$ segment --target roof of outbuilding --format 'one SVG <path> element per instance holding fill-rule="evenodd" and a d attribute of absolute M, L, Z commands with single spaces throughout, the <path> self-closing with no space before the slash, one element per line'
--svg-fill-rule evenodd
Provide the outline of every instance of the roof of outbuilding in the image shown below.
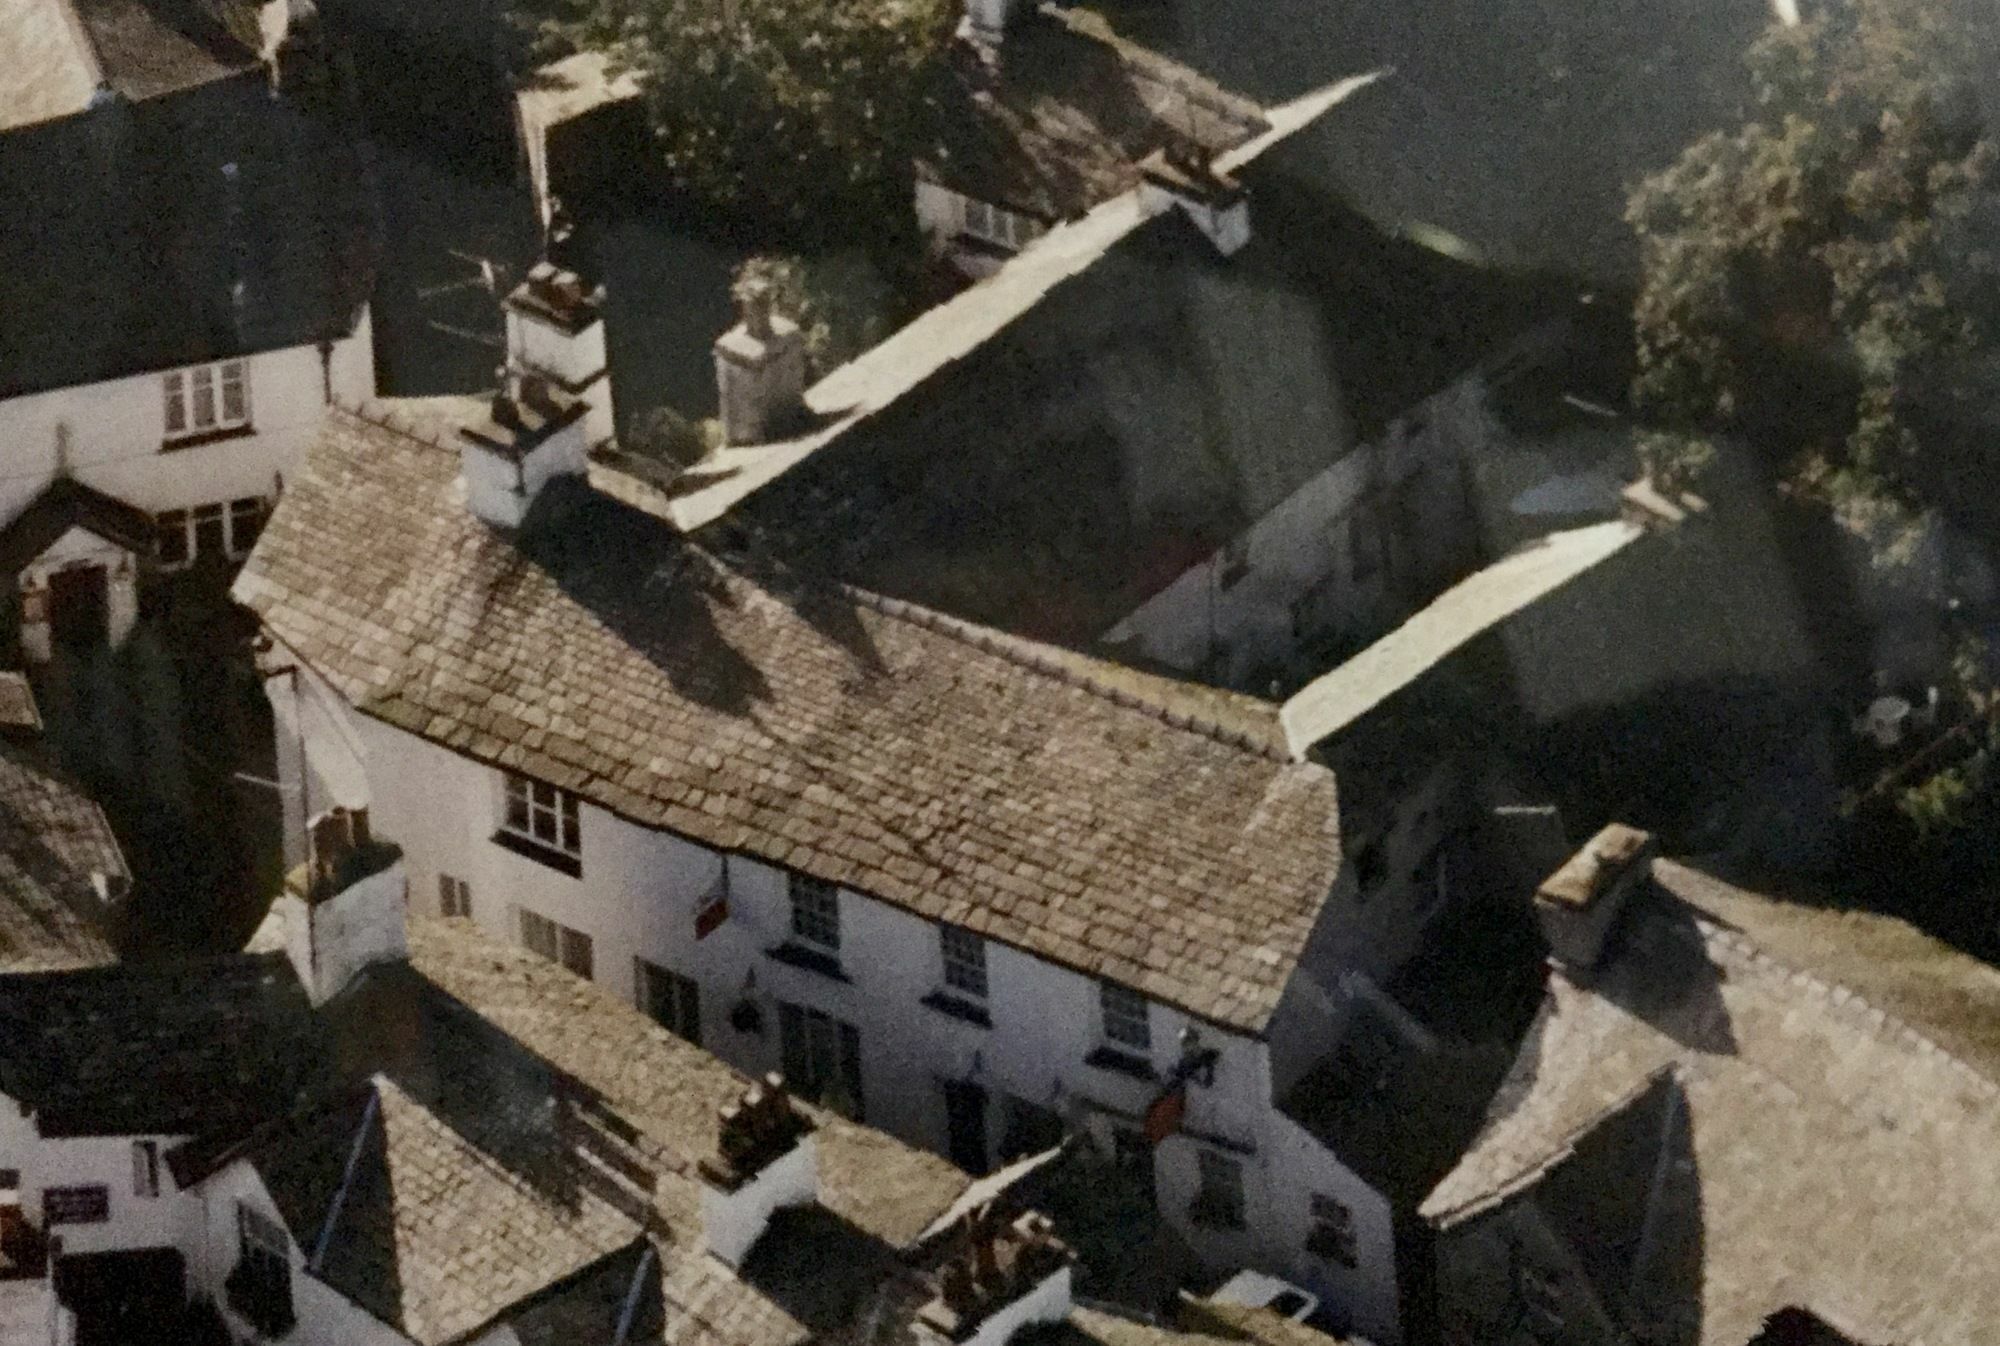
<path fill-rule="evenodd" d="M 918 157 L 917 174 L 969 197 L 1052 220 L 1073 217 L 1139 184 L 1138 162 L 1161 147 L 1189 147 L 1208 157 L 1237 146 L 1265 128 L 1260 106 L 1175 61 L 1120 37 L 1096 14 L 1046 4 L 1025 15 L 1008 30 L 995 61 L 990 65 L 973 42 L 956 43 L 943 71 L 930 143 Z"/>
<path fill-rule="evenodd" d="M 488 764 L 544 778 L 624 817 L 824 878 L 1133 988 L 1220 1023 L 1257 1031 L 1275 1006 L 1341 864 L 1333 777 L 1322 766 L 1288 760 L 1268 743 L 1093 679 L 1079 661 L 897 602 L 804 579 L 767 563 L 725 559 L 571 478 L 551 483 L 519 536 L 493 531 L 467 510 L 452 441 L 336 410 L 276 512 L 235 590 L 279 639 L 367 713 Z"/>
<path fill-rule="evenodd" d="M 492 940 L 464 922 L 417 921 L 410 924 L 410 964 L 375 968 L 332 1008 L 342 1061 L 367 1075 L 365 1087 L 269 1128 L 244 1147 L 208 1154 L 187 1170 L 191 1181 L 238 1157 L 253 1164 L 317 1276 L 423 1346 L 463 1338 L 485 1326 L 506 1321 L 531 1341 L 591 1321 L 590 1339 L 607 1340 L 635 1280 L 649 1301 L 639 1325 L 666 1323 L 674 1340 L 704 1346 L 778 1346 L 843 1338 L 877 1292 L 895 1293 L 907 1277 L 895 1256 L 966 1188 L 969 1178 L 946 1162 L 814 1108 L 822 1209 L 780 1215 L 739 1272 L 707 1255 L 697 1163 L 715 1152 L 718 1108 L 740 1095 L 746 1078 L 560 966 Z"/>
<path fill-rule="evenodd" d="M 12 577 L 76 526 L 130 551 L 149 549 L 156 530 L 148 514 L 70 477 L 58 477 L 21 512 L 0 529 L 0 575 Z"/>
<path fill-rule="evenodd" d="M 2000 1317 L 2000 1297 L 1986 1271 L 2000 1253 L 2000 1095 L 1990 1050 L 1966 1041 L 1965 1011 L 2000 1000 L 2000 975 L 1911 932 L 1882 936 L 1902 956 L 1856 986 L 1826 979 L 1814 951 L 1832 948 L 1786 908 L 1666 861 L 1654 862 L 1654 887 L 1634 895 L 1607 958 L 1585 981 L 1553 972 L 1546 1000 L 1477 1140 L 1423 1205 L 1429 1219 L 1448 1230 L 1530 1195 L 1552 1220 L 1591 1228 L 1593 1290 L 1628 1321 L 1672 1327 L 1691 1343 L 1737 1346 L 1786 1306 L 1805 1306 L 1865 1340 L 1931 1343 L 1974 1340 Z M 1652 1254 L 1638 1271 L 1611 1256 L 1601 1230 L 1635 1190 L 1654 1207 L 1647 1217 Z"/>
<path fill-rule="evenodd" d="M 116 960 L 102 929 L 108 903 L 124 896 L 131 877 L 121 849 L 102 810 L 34 738 L 43 726 L 29 682 L 20 673 L 0 673 L 0 973 L 46 971 L 106 965 Z"/>
<path fill-rule="evenodd" d="M 42 1135 L 217 1135 L 243 1131 L 291 1106 L 299 1092 L 316 1078 L 315 1024 L 303 991 L 283 957 L 259 956 L 156 965 L 127 963 L 83 970 L 30 973 L 0 977 L 0 1091 L 33 1114 Z"/>

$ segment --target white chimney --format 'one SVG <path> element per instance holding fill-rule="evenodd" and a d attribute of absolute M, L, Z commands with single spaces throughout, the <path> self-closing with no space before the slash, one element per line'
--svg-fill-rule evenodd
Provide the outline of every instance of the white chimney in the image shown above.
<path fill-rule="evenodd" d="M 545 261 L 537 264 L 503 302 L 509 367 L 542 378 L 569 395 L 588 403 L 583 430 L 587 450 L 609 443 L 614 434 L 614 407 L 607 360 L 602 287 L 590 287 L 576 274 Z"/>
<path fill-rule="evenodd" d="M 291 0 L 260 0 L 257 10 L 259 45 L 258 59 L 268 66 L 274 65 L 289 34 L 291 19 Z"/>
<path fill-rule="evenodd" d="M 407 879 L 400 848 L 370 836 L 366 809 L 333 809 L 308 823 L 308 861 L 287 876 L 285 887 L 272 909 L 283 930 L 287 955 L 314 1006 L 335 997 L 368 965 L 407 960 Z"/>
<path fill-rule="evenodd" d="M 918 1312 L 917 1335 L 926 1346 L 1004 1346 L 1016 1333 L 1031 1325 L 1066 1321 L 1073 1307 L 1073 1252 L 1057 1238 L 1047 1217 L 1031 1211 L 1004 1225 L 989 1204 L 967 1216 L 960 1244 L 938 1270 L 938 1294 Z"/>
<path fill-rule="evenodd" d="M 740 287 L 737 294 L 740 322 L 714 344 L 723 437 L 731 445 L 767 443 L 794 426 L 802 418 L 806 371 L 805 337 L 796 324 L 774 311 L 768 285 L 754 281 Z"/>
<path fill-rule="evenodd" d="M 1156 215 L 1178 206 L 1224 256 L 1233 255 L 1251 239 L 1247 194 L 1238 182 L 1217 170 L 1197 153 L 1158 150 L 1141 162 L 1143 202 L 1149 214 Z"/>
<path fill-rule="evenodd" d="M 1651 834 L 1616 822 L 1607 826 L 1536 889 L 1534 902 L 1538 923 L 1556 961 L 1568 972 L 1588 973 L 1599 961 L 1621 913 L 1635 892 L 1648 880 L 1657 845 Z"/>
<path fill-rule="evenodd" d="M 461 471 L 466 486 L 468 507 L 481 519 L 502 528 L 520 528 L 541 489 L 556 476 L 587 473 L 586 404 L 537 375 L 511 376 L 502 371 L 506 386 L 490 400 L 486 417 L 461 429 Z"/>
<path fill-rule="evenodd" d="M 988 46 L 999 46 L 1019 7 L 1019 0 L 967 0 L 965 17 L 959 35 Z"/>
<path fill-rule="evenodd" d="M 734 1269 L 741 1267 L 779 1209 L 814 1205 L 818 1198 L 817 1154 L 812 1122 L 793 1107 L 780 1078 L 772 1074 L 719 1112 L 717 1155 L 699 1162 L 705 1239 L 710 1253 Z"/>

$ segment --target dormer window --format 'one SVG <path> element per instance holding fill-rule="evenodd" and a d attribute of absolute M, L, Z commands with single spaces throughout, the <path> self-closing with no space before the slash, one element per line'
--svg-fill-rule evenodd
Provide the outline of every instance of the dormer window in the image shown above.
<path fill-rule="evenodd" d="M 165 440 L 169 443 L 246 429 L 250 426 L 251 404 L 247 361 L 238 359 L 166 372 L 162 377 Z"/>
<path fill-rule="evenodd" d="M 580 800 L 577 795 L 542 781 L 512 773 L 505 773 L 500 824 L 493 840 L 510 850 L 577 878 L 581 872 Z"/>

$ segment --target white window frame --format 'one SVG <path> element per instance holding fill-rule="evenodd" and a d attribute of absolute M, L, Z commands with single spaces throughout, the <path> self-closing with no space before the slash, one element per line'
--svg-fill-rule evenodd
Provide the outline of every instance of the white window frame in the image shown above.
<path fill-rule="evenodd" d="M 793 871 L 788 877 L 788 892 L 791 910 L 791 932 L 794 938 L 806 946 L 837 956 L 841 945 L 841 922 L 838 884 Z"/>
<path fill-rule="evenodd" d="M 199 544 L 200 528 L 204 522 L 219 520 L 221 524 L 224 557 L 237 561 L 247 556 L 252 549 L 270 512 L 271 502 L 268 498 L 253 496 L 208 502 L 188 508 L 162 511 L 154 516 L 155 536 L 153 561 L 156 569 L 170 572 L 189 568 L 203 553 Z M 164 542 L 170 534 L 182 540 L 179 557 L 169 557 Z M 255 520 L 244 526 L 246 518 Z"/>
<path fill-rule="evenodd" d="M 1104 1039 L 1121 1050 L 1149 1053 L 1152 1046 L 1150 1026 L 1150 1002 L 1140 993 L 1114 982 L 1100 981 L 1099 986 L 1099 1003 L 1101 1023 Z"/>
<path fill-rule="evenodd" d="M 990 989 L 986 942 L 983 937 L 963 927 L 946 924 L 939 927 L 940 953 L 944 984 L 954 993 L 982 1002 L 987 1001 Z"/>
<path fill-rule="evenodd" d="M 240 358 L 168 371 L 162 374 L 163 441 L 171 445 L 184 440 L 248 429 L 252 426 L 251 378 L 249 360 Z"/>
<path fill-rule="evenodd" d="M 581 860 L 580 798 L 573 793 L 532 777 L 506 771 L 503 776 L 500 830 L 545 850 L 554 851 Z"/>

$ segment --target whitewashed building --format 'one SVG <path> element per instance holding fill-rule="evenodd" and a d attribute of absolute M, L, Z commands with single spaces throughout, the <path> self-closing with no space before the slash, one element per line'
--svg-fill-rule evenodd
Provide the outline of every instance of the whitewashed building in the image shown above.
<path fill-rule="evenodd" d="M 6 606 L 27 659 L 48 659 L 53 641 L 121 642 L 137 618 L 142 575 L 241 559 L 332 398 L 370 395 L 375 382 L 367 309 L 371 215 L 340 62 L 321 42 L 316 21 L 291 22 L 291 0 L 223 0 L 172 21 L 154 5 L 94 6 L 63 0 L 24 0 L 0 20 L 0 523 L 0 561 L 19 598 Z"/>

